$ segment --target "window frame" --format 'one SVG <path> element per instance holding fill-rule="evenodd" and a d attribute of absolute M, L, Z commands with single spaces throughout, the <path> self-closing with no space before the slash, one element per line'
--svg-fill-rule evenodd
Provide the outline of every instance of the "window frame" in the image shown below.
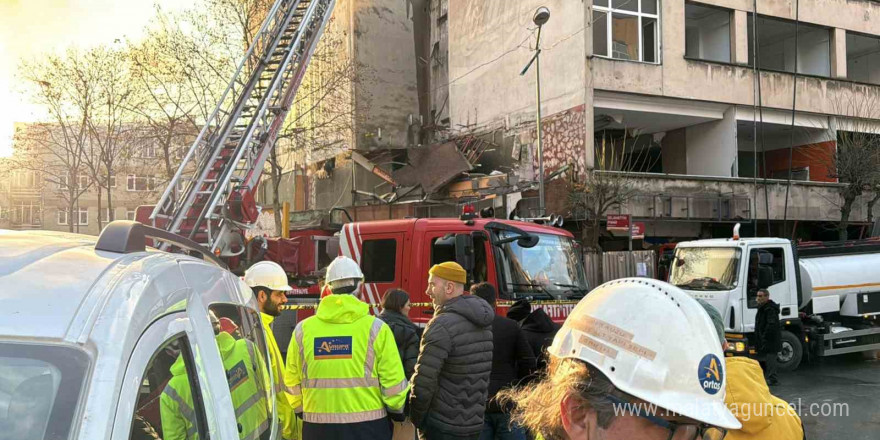
<path fill-rule="evenodd" d="M 661 5 L 660 0 L 655 0 L 657 8 L 657 13 L 653 14 L 641 12 L 642 6 L 642 0 L 628 0 L 637 2 L 638 7 L 638 11 L 631 11 L 623 9 L 617 9 L 613 7 L 614 0 L 607 0 L 608 6 L 603 6 L 591 5 L 592 10 L 604 13 L 606 22 L 606 55 L 597 54 L 593 50 L 593 56 L 613 60 L 635 62 L 654 65 L 662 65 L 662 40 Z M 638 38 L 638 60 L 632 60 L 614 57 L 612 49 L 613 45 L 613 29 L 612 22 L 614 14 L 625 15 L 637 18 Z M 643 18 L 647 18 L 654 19 L 656 23 L 655 39 L 656 61 L 644 61 L 644 55 Z M 593 23 L 590 23 L 590 29 Z"/>
<path fill-rule="evenodd" d="M 67 226 L 69 222 L 68 219 L 68 210 L 65 208 L 59 208 L 57 211 L 56 219 L 59 226 L 60 225 Z M 63 215 L 64 220 L 62 221 L 61 217 L 63 213 Z"/>
<path fill-rule="evenodd" d="M 379 284 L 396 283 L 398 276 L 398 269 L 397 260 L 398 254 L 401 250 L 402 243 L 395 237 L 381 236 L 364 238 L 361 245 L 361 252 L 363 256 L 360 265 L 364 275 L 364 283 L 372 283 Z M 381 260 L 375 258 L 371 250 L 371 255 L 367 255 L 367 245 L 378 242 L 389 242 L 393 242 L 394 248 L 391 254 L 393 260 L 390 262 L 386 260 L 377 267 L 390 267 L 392 277 L 390 280 L 382 279 L 379 280 L 368 277 L 368 270 L 363 266 L 369 261 L 371 269 L 376 262 Z M 369 275 L 373 275 L 376 270 L 372 270 Z M 386 255 L 378 255 L 383 257 Z"/>
<path fill-rule="evenodd" d="M 163 316 L 149 326 L 140 337 L 132 353 L 125 371 L 125 379 L 122 387 L 119 391 L 120 399 L 118 400 L 111 438 L 130 438 L 133 420 L 141 388 L 146 374 L 154 359 L 155 355 L 171 341 L 182 338 L 181 353 L 183 355 L 191 388 L 193 392 L 193 408 L 196 414 L 199 438 L 206 438 L 209 432 L 207 424 L 207 403 L 203 396 L 206 384 L 202 384 L 199 378 L 198 370 L 193 352 L 197 348 L 195 339 L 187 327 L 193 326 L 185 313 L 178 312 Z M 122 397 L 134 395 L 134 399 Z"/>

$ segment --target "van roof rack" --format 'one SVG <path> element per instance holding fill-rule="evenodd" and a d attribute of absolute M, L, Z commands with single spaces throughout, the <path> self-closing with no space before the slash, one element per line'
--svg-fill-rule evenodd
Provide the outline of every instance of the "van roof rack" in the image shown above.
<path fill-rule="evenodd" d="M 227 267 L 225 263 L 205 247 L 189 239 L 173 233 L 137 222 L 124 220 L 117 220 L 108 224 L 101 233 L 95 246 L 96 250 L 120 253 L 127 253 L 142 252 L 146 250 L 146 239 L 151 238 L 168 243 L 175 247 L 185 250 L 187 254 L 204 260 L 208 260 L 223 268 Z"/>

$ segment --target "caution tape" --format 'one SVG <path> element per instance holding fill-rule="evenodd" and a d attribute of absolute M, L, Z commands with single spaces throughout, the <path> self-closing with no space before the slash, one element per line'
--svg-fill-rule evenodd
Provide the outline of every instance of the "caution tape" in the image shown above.
<path fill-rule="evenodd" d="M 541 300 L 539 301 L 529 302 L 533 306 L 560 305 L 575 305 L 580 301 L 576 300 Z M 316 309 L 318 305 L 317 301 L 313 304 L 282 305 L 278 308 L 282 310 L 301 310 Z M 433 303 L 427 302 L 423 303 L 409 303 L 413 307 L 420 307 L 433 308 Z M 516 302 L 512 301 L 499 301 L 496 306 L 503 307 L 510 307 Z M 381 307 L 381 304 L 367 304 L 369 308 Z"/>

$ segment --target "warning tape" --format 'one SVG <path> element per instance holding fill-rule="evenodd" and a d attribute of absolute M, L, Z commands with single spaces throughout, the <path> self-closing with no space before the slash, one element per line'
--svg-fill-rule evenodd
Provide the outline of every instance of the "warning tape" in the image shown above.
<path fill-rule="evenodd" d="M 541 300 L 529 303 L 533 306 L 558 305 L 575 305 L 580 301 L 576 300 Z M 285 305 L 278 307 L 282 310 L 301 310 L 316 309 L 319 303 L 315 302 L 314 304 Z M 411 303 L 411 307 L 428 307 L 433 308 L 433 303 L 427 302 L 423 303 Z M 510 307 L 516 302 L 512 301 L 499 301 L 496 306 L 505 307 Z M 381 307 L 381 304 L 367 304 L 369 308 Z"/>

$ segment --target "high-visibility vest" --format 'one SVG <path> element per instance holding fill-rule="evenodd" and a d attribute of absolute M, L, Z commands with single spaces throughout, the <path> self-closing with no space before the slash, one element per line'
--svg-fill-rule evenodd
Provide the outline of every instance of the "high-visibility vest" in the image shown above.
<path fill-rule="evenodd" d="M 330 295 L 321 300 L 316 315 L 298 323 L 288 349 L 285 382 L 292 388 L 293 406 L 305 422 L 324 424 L 347 424 L 372 421 L 386 417 L 389 412 L 402 414 L 409 385 L 404 375 L 402 365 L 393 335 L 388 326 L 376 317 L 369 315 L 367 305 L 351 295 Z"/>
<path fill-rule="evenodd" d="M 273 377 L 274 387 L 276 394 L 276 411 L 279 421 L 279 429 L 284 439 L 292 440 L 301 438 L 301 426 L 297 421 L 292 404 L 291 389 L 285 385 L 284 372 L 284 362 L 270 326 L 274 320 L 273 316 L 261 312 L 262 322 L 270 357 L 270 361 Z"/>
<path fill-rule="evenodd" d="M 257 375 L 259 359 L 252 344 L 244 339 L 237 340 L 227 333 L 221 332 L 216 338 L 225 370 L 239 429 L 240 439 L 244 440 L 259 439 L 261 433 L 270 428 L 269 409 L 265 390 L 261 389 Z M 198 440 L 198 435 L 191 388 L 182 356 L 179 356 L 171 368 L 172 377 L 160 397 L 160 414 L 164 440 Z"/>

